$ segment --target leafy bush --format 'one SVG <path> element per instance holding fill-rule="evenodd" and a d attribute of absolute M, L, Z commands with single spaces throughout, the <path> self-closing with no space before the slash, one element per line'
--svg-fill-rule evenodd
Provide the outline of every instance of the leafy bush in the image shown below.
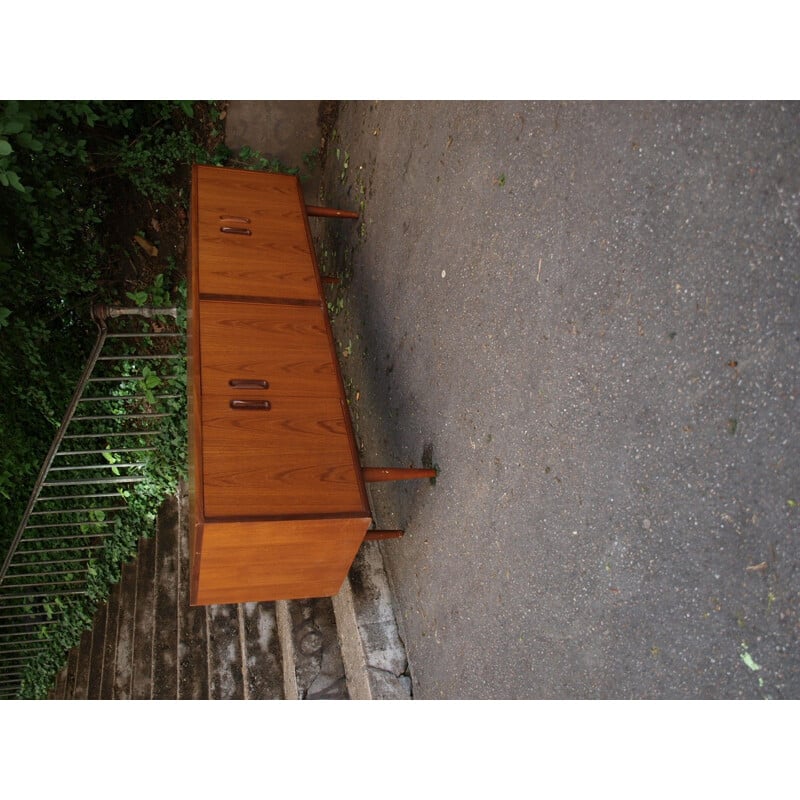
<path fill-rule="evenodd" d="M 220 163 L 227 152 L 209 152 L 191 124 L 195 106 L 191 102 L 51 101 L 1 101 L 0 106 L 0 391 L 0 432 L 4 445 L 0 454 L 0 552 L 4 552 L 23 513 L 28 494 L 79 375 L 94 336 L 89 311 L 93 301 L 120 301 L 120 297 L 105 297 L 100 278 L 108 262 L 114 204 L 121 187 L 157 201 L 166 201 L 175 190 L 178 169 L 193 162 Z"/>
<path fill-rule="evenodd" d="M 187 382 L 186 359 L 170 360 L 168 397 L 158 400 L 154 393 L 162 388 L 159 377 L 148 387 L 146 382 L 136 385 L 135 391 L 144 393 L 150 411 L 169 414 L 158 422 L 159 435 L 152 438 L 137 440 L 140 446 L 154 447 L 138 454 L 145 464 L 137 474 L 144 478 L 135 487 L 117 489 L 127 508 L 112 518 L 113 525 L 102 549 L 88 566 L 86 594 L 58 597 L 54 601 L 59 620 L 58 625 L 41 626 L 39 634 L 45 644 L 29 662 L 24 672 L 19 697 L 23 699 L 42 699 L 46 697 L 71 648 L 79 644 L 83 631 L 91 627 L 97 606 L 108 598 L 112 586 L 120 580 L 122 566 L 135 556 L 139 539 L 153 535 L 158 510 L 165 497 L 176 492 L 179 480 L 186 477 L 188 458 Z M 149 290 L 143 290 L 142 305 L 176 305 L 179 310 L 176 329 L 186 334 L 186 282 L 178 284 L 175 299 L 164 297 L 161 275 Z M 135 358 L 141 351 L 138 341 L 120 344 L 125 354 L 131 353 L 131 363 L 123 362 L 120 367 L 124 374 L 142 374 L 150 369 Z M 123 458 L 110 452 L 104 456 L 111 465 Z M 186 339 L 180 339 L 177 349 L 170 346 L 169 352 L 183 352 Z M 120 397 L 130 394 L 131 389 L 120 386 Z M 113 402 L 102 413 L 114 413 Z M 118 412 L 126 411 L 125 403 L 120 401 Z M 138 443 L 132 439 L 126 446 Z"/>
<path fill-rule="evenodd" d="M 188 165 L 192 163 L 226 163 L 251 169 L 300 173 L 245 147 L 235 156 L 222 144 L 211 150 L 195 124 L 200 105 L 191 102 L 49 101 L 0 101 L 0 389 L 3 399 L 0 408 L 0 555 L 2 560 L 20 522 L 34 482 L 95 339 L 89 308 L 96 302 L 124 302 L 120 294 L 107 296 L 109 265 L 119 243 L 120 196 L 133 194 L 178 211 L 187 205 Z M 96 605 L 108 596 L 111 585 L 119 580 L 121 565 L 134 554 L 139 537 L 152 535 L 157 509 L 166 495 L 174 492 L 186 468 L 185 371 L 159 446 L 147 459 L 143 480 L 127 498 L 128 509 L 114 520 L 114 532 L 92 570 L 87 594 L 55 600 L 61 623 L 47 628 L 47 647 L 27 666 L 20 697 L 44 698 L 68 651 L 91 624 Z M 185 285 L 178 284 L 176 300 L 163 272 L 181 272 L 170 256 L 153 283 L 128 287 L 127 300 L 135 305 L 179 306 L 179 322 L 185 325 Z M 202 107 L 213 123 L 221 121 L 214 104 Z M 156 387 L 143 382 L 146 395 Z"/>

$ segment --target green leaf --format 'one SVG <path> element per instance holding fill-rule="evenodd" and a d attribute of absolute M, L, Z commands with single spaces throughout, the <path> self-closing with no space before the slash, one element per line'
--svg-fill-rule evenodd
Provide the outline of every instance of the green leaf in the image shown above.
<path fill-rule="evenodd" d="M 146 291 L 141 291 L 137 292 L 129 292 L 125 295 L 134 302 L 137 306 L 141 307 L 146 303 L 148 295 Z"/>
<path fill-rule="evenodd" d="M 193 101 L 181 100 L 183 101 L 177 101 L 179 105 L 185 114 L 193 119 L 194 115 Z"/>
<path fill-rule="evenodd" d="M 11 171 L 7 171 L 6 175 L 7 175 L 10 185 L 17 190 L 24 193 L 26 188 L 22 185 L 16 172 Z"/>
<path fill-rule="evenodd" d="M 740 653 L 740 657 L 743 663 L 752 671 L 757 671 L 761 669 L 760 665 L 756 663 L 748 651 L 746 645 L 742 642 L 742 652 Z"/>
<path fill-rule="evenodd" d="M 27 131 L 22 131 L 17 137 L 17 143 L 26 148 L 38 152 L 42 151 L 43 147 L 42 143 L 36 139 Z"/>
<path fill-rule="evenodd" d="M 5 139 L 0 139 L 0 156 L 6 156 L 12 153 L 13 149 L 10 143 Z"/>

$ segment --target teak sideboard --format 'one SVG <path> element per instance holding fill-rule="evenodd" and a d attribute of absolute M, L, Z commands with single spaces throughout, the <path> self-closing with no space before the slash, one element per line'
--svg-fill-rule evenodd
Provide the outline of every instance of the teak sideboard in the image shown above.
<path fill-rule="evenodd" d="M 189 303 L 190 551 L 190 604 L 201 605 L 330 596 L 337 593 L 373 521 L 364 481 L 432 476 L 435 471 L 361 469 L 308 223 L 308 214 L 356 218 L 354 213 L 306 206 L 296 176 L 195 165 L 192 176 Z M 385 538 L 402 532 L 374 532 L 367 538 Z"/>

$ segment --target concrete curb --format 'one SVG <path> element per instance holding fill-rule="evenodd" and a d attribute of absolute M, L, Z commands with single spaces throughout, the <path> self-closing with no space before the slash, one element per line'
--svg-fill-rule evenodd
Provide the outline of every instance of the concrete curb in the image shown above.
<path fill-rule="evenodd" d="M 296 674 L 294 666 L 295 662 L 294 642 L 291 618 L 288 606 L 288 601 L 276 601 L 276 622 L 278 635 L 281 646 L 281 650 L 283 669 L 284 695 L 287 700 L 299 700 L 299 693 Z"/>
<path fill-rule="evenodd" d="M 400 637 L 395 615 L 392 596 L 379 546 L 375 541 L 362 545 L 348 577 L 333 604 L 341 650 L 351 699 L 402 700 L 412 699 L 412 687 L 405 647 Z"/>
<path fill-rule="evenodd" d="M 365 653 L 358 626 L 351 584 L 348 576 L 337 596 L 333 596 L 333 608 L 336 619 L 337 633 L 347 681 L 348 692 L 351 700 L 373 700 L 371 691 Z"/>

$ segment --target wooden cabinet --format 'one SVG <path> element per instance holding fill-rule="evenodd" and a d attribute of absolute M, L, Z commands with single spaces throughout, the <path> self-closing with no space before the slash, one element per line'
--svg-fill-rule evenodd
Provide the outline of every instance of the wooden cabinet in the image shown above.
<path fill-rule="evenodd" d="M 190 422 L 191 604 L 198 605 L 324 596 L 336 594 L 372 521 L 343 388 L 300 187 L 296 177 L 196 165 L 193 171 L 189 324 L 190 360 Z"/>

